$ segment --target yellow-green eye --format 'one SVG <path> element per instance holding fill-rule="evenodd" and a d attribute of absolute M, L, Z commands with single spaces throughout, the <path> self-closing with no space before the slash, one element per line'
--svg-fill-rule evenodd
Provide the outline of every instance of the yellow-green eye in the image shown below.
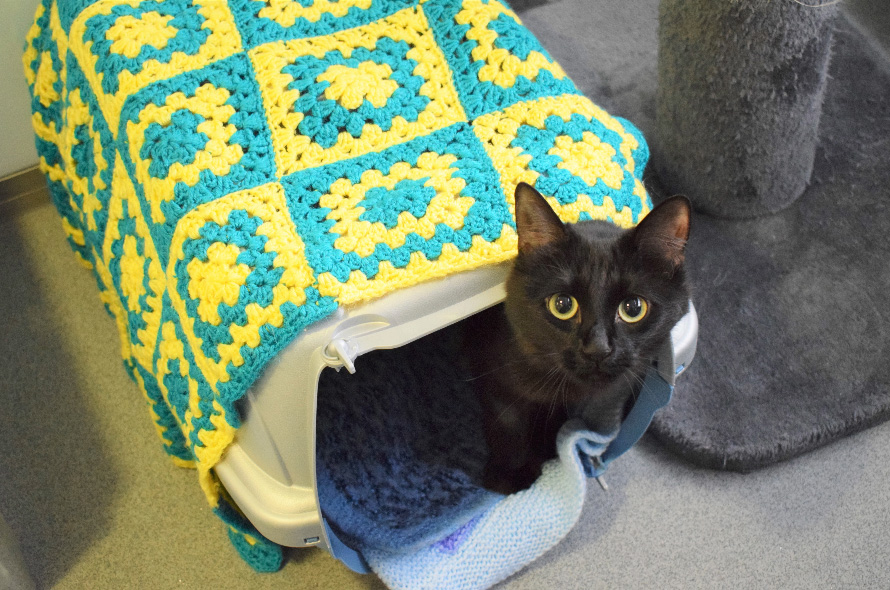
<path fill-rule="evenodd" d="M 620 303 L 618 310 L 618 314 L 621 320 L 627 323 L 635 323 L 640 321 L 647 315 L 649 308 L 648 302 L 644 299 L 636 296 L 631 296 Z"/>
<path fill-rule="evenodd" d="M 567 320 L 575 316 L 578 311 L 579 306 L 577 300 L 572 296 L 564 294 L 554 294 L 548 298 L 547 302 L 548 310 L 557 318 L 561 320 Z"/>

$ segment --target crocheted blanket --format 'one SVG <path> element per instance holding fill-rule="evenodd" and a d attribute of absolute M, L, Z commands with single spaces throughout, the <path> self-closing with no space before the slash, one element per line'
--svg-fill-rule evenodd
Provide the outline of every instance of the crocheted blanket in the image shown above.
<path fill-rule="evenodd" d="M 178 464 L 195 466 L 208 501 L 229 524 L 232 540 L 257 568 L 274 569 L 281 554 L 230 506 L 212 470 L 232 441 L 240 423 L 236 404 L 270 360 L 306 327 L 337 310 L 419 282 L 508 260 L 515 255 L 516 237 L 512 215 L 513 190 L 520 180 L 537 186 L 565 221 L 599 217 L 630 227 L 652 207 L 640 180 L 648 152 L 640 133 L 626 121 L 612 117 L 586 99 L 505 4 L 486 0 L 42 0 L 27 38 L 24 58 L 41 166 L 70 243 L 80 260 L 94 271 L 105 306 L 119 326 L 124 364 L 145 396 L 165 449 Z"/>

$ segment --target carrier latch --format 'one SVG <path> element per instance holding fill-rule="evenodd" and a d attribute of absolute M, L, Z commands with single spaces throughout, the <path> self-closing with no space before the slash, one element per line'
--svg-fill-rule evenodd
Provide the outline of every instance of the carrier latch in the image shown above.
<path fill-rule="evenodd" d="M 327 363 L 338 370 L 343 365 L 351 375 L 356 372 L 354 361 L 358 354 L 358 347 L 353 343 L 344 339 L 335 339 L 328 344 L 324 350 L 324 356 Z"/>

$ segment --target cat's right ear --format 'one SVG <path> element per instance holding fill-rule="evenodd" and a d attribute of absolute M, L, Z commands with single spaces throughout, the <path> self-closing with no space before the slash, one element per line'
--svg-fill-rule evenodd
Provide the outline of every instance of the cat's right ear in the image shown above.
<path fill-rule="evenodd" d="M 518 248 L 520 252 L 527 252 L 545 246 L 557 243 L 565 238 L 566 232 L 564 225 L 543 196 L 533 187 L 525 183 L 519 183 L 516 188 L 515 195 L 515 212 L 518 237 Z"/>

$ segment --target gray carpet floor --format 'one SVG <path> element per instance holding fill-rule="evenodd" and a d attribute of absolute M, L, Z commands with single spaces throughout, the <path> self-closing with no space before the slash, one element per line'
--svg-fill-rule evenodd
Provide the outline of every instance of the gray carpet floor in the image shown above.
<path fill-rule="evenodd" d="M 320 550 L 295 551 L 281 573 L 254 574 L 232 550 L 218 520 L 207 508 L 192 471 L 174 468 L 160 448 L 144 402 L 122 367 L 116 328 L 101 306 L 91 274 L 75 262 L 45 191 L 38 190 L 0 205 L 0 511 L 19 539 L 27 566 L 39 588 L 77 589 L 234 588 L 380 589 L 383 585 L 373 576 L 356 576 Z M 551 588 L 889 588 L 890 580 L 890 424 L 882 424 L 792 460 L 745 475 L 700 469 L 682 460 L 648 437 L 610 468 L 608 493 L 592 485 L 581 521 L 560 545 L 497 588 L 508 590 Z M 630 115 L 645 130 L 655 83 L 656 2 L 614 3 L 603 0 L 561 0 L 550 3 L 515 3 L 525 21 L 583 89 L 617 114 Z"/>

